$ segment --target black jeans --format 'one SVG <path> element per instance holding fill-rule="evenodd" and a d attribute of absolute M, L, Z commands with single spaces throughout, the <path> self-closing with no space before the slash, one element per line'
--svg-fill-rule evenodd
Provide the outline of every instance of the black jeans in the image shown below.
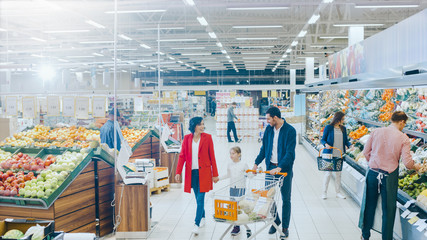
<path fill-rule="evenodd" d="M 235 123 L 233 122 L 228 122 L 227 127 L 227 137 L 229 142 L 233 141 L 232 140 L 231 137 L 230 132 L 233 131 L 234 139 L 235 137 L 235 142 L 239 141 L 238 140 L 238 138 L 236 130 Z"/>

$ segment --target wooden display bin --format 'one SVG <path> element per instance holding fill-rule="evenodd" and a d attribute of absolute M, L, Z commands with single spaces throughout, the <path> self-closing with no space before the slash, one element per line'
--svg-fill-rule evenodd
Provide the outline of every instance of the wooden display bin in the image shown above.
<path fill-rule="evenodd" d="M 160 166 L 164 167 L 168 167 L 169 182 L 172 183 L 180 183 L 175 180 L 176 170 L 177 165 L 179 157 L 179 153 L 167 153 L 163 151 L 162 152 L 161 157 L 161 161 Z"/>

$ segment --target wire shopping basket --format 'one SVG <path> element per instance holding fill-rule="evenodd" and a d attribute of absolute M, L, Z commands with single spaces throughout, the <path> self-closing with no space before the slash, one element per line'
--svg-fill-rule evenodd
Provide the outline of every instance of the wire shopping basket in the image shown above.
<path fill-rule="evenodd" d="M 230 225 L 219 239 L 223 239 L 233 226 L 244 225 L 246 228 L 247 238 L 252 239 L 262 231 L 273 224 L 282 238 L 283 233 L 274 222 L 277 214 L 276 204 L 280 199 L 280 189 L 283 184 L 283 180 L 287 173 L 279 173 L 276 175 L 270 175 L 269 172 L 261 171 L 247 170 L 245 176 L 238 181 L 232 183 L 218 190 L 213 193 L 214 203 L 214 220 L 218 222 L 222 222 L 230 224 Z M 247 224 L 262 222 L 265 224 L 253 234 Z M 252 173 L 261 173 L 255 175 Z"/>
<path fill-rule="evenodd" d="M 323 148 L 319 150 L 319 156 L 317 157 L 318 169 L 320 171 L 342 171 L 343 163 L 342 151 L 341 150 L 337 148 L 331 147 L 331 149 L 336 149 L 340 151 L 341 156 L 340 158 L 336 157 L 332 157 L 332 154 L 328 154 L 328 156 L 326 156 L 322 155 L 322 151 L 327 148 Z"/>

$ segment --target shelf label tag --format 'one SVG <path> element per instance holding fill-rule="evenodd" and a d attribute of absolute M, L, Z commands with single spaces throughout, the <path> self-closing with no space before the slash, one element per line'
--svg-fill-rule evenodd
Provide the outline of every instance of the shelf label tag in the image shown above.
<path fill-rule="evenodd" d="M 412 225 L 420 219 L 416 216 L 415 216 L 411 218 L 408 222 Z"/>
<path fill-rule="evenodd" d="M 63 97 L 62 100 L 62 112 L 64 117 L 75 117 L 75 98 L 73 97 Z"/>
<path fill-rule="evenodd" d="M 418 212 L 412 212 L 405 218 L 409 219 L 413 219 L 416 215 L 417 217 Z"/>
<path fill-rule="evenodd" d="M 134 100 L 134 111 L 137 112 L 142 112 L 144 108 L 143 105 L 143 98 L 141 97 L 135 97 Z"/>
<path fill-rule="evenodd" d="M 47 116 L 59 116 L 60 114 L 60 101 L 59 96 L 48 96 L 47 99 Z"/>
<path fill-rule="evenodd" d="M 36 98 L 34 97 L 23 97 L 22 101 L 22 105 L 23 117 L 24 118 L 34 119 L 36 116 Z"/>
<path fill-rule="evenodd" d="M 418 231 L 421 232 L 427 227 L 427 224 L 424 222 L 420 223 L 420 224 L 417 228 Z M 423 221 L 425 221 L 424 219 Z"/>
<path fill-rule="evenodd" d="M 415 224 L 414 222 L 414 226 L 422 226 L 420 225 L 425 224 L 425 219 L 419 219 Z"/>
<path fill-rule="evenodd" d="M 404 206 L 405 208 L 409 208 L 411 204 L 417 202 L 414 200 L 410 200 L 409 202 L 408 200 Z"/>
<path fill-rule="evenodd" d="M 75 117 L 78 119 L 88 119 L 89 117 L 89 98 L 87 97 L 77 97 L 75 103 L 75 108 L 76 112 Z"/>
<path fill-rule="evenodd" d="M 106 109 L 106 98 L 104 97 L 93 97 L 93 105 L 92 103 L 93 111 L 93 117 L 100 117 L 104 118 L 106 114 L 105 115 Z"/>
<path fill-rule="evenodd" d="M 18 112 L 18 98 L 15 96 L 7 96 L 6 99 L 6 115 L 11 116 L 17 116 Z"/>
<path fill-rule="evenodd" d="M 277 90 L 271 90 L 271 97 L 276 98 L 277 98 Z"/>
<path fill-rule="evenodd" d="M 411 212 L 409 210 L 405 210 L 407 211 L 404 211 L 401 215 L 402 218 L 406 218 Z"/>

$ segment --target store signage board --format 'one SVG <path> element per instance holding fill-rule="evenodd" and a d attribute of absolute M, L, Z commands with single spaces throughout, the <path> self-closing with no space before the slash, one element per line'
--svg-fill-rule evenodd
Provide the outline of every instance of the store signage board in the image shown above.
<path fill-rule="evenodd" d="M 137 112 L 142 112 L 144 110 L 143 103 L 143 98 L 141 97 L 135 97 L 134 100 L 134 111 Z"/>
<path fill-rule="evenodd" d="M 17 116 L 18 112 L 18 98 L 15 96 L 7 96 L 6 99 L 6 115 L 11 116 Z"/>
<path fill-rule="evenodd" d="M 22 102 L 22 104 L 23 118 L 34 119 L 36 116 L 36 98 L 34 97 L 23 97 Z"/>
<path fill-rule="evenodd" d="M 276 90 L 272 90 L 271 93 L 271 97 L 276 98 L 277 98 L 277 91 Z"/>
<path fill-rule="evenodd" d="M 205 96 L 206 95 L 206 91 L 194 91 L 194 95 L 197 96 Z"/>
<path fill-rule="evenodd" d="M 93 97 L 93 101 L 92 106 L 93 117 L 100 117 L 104 118 L 105 117 L 106 109 L 106 98 L 104 97 Z"/>
<path fill-rule="evenodd" d="M 264 98 L 268 97 L 268 91 L 267 90 L 263 90 L 262 93 L 262 97 Z"/>
<path fill-rule="evenodd" d="M 60 114 L 60 100 L 59 96 L 48 96 L 47 99 L 47 116 L 59 116 Z"/>
<path fill-rule="evenodd" d="M 89 97 L 77 97 L 75 103 L 75 117 L 78 119 L 88 119 L 89 117 Z"/>
<path fill-rule="evenodd" d="M 232 98 L 236 97 L 236 92 L 232 91 L 234 92 L 230 92 L 230 97 Z"/>
<path fill-rule="evenodd" d="M 73 97 L 63 97 L 62 100 L 62 115 L 65 117 L 74 117 L 75 115 L 75 98 Z"/>

